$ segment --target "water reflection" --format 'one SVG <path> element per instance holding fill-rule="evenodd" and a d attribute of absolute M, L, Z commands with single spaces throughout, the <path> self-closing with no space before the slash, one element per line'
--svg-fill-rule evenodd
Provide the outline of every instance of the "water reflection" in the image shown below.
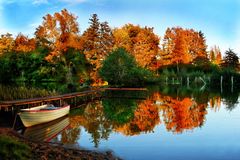
<path fill-rule="evenodd" d="M 159 112 L 159 111 L 156 105 L 153 103 L 154 101 L 147 99 L 137 104 L 137 107 L 134 112 L 134 116 L 132 120 L 129 122 L 121 126 L 117 126 L 115 129 L 115 131 L 123 133 L 125 135 L 131 136 L 134 135 L 139 135 L 137 134 L 152 132 L 155 126 L 160 123 Z"/>
<path fill-rule="evenodd" d="M 67 117 L 63 117 L 61 118 L 51 122 L 40 125 L 35 126 L 26 128 L 23 133 L 23 135 L 31 140 L 36 141 L 50 141 L 62 131 L 66 129 L 69 125 L 69 118 Z"/>
<path fill-rule="evenodd" d="M 67 134 L 66 136 L 67 138 L 65 139 L 66 141 L 65 143 L 72 144 L 77 142 L 78 140 L 78 136 L 81 134 L 77 133 L 80 131 L 80 127 L 84 127 L 85 130 L 90 134 L 92 139 L 92 142 L 97 148 L 99 143 L 100 139 L 104 139 L 107 140 L 109 136 L 109 135 L 112 131 L 111 121 L 105 117 L 103 109 L 102 102 L 100 101 L 96 101 L 92 103 L 88 103 L 84 108 L 84 112 L 83 113 L 78 115 L 70 116 L 70 129 L 62 133 L 62 134 Z M 68 137 L 73 137 L 69 139 L 71 140 L 67 142 L 68 138 Z"/>
<path fill-rule="evenodd" d="M 70 123 L 70 127 L 62 132 L 60 136 L 62 144 L 81 144 L 81 132 L 87 133 L 91 138 L 91 142 L 95 148 L 98 148 L 102 141 L 107 141 L 111 135 L 116 133 L 125 136 L 134 136 L 146 134 L 154 132 L 154 131 L 157 126 L 163 126 L 168 132 L 180 134 L 204 126 L 208 112 L 208 108 L 216 112 L 220 111 L 221 102 L 226 103 L 227 108 L 230 111 L 234 109 L 238 101 L 238 98 L 220 97 L 223 95 L 206 92 L 198 92 L 194 93 L 186 90 L 181 91 L 181 90 L 175 91 L 171 89 L 165 90 L 164 92 L 156 91 L 152 91 L 145 100 L 139 99 L 113 98 L 105 98 L 100 101 L 94 101 L 78 109 L 73 110 L 69 118 Z"/>
<path fill-rule="evenodd" d="M 163 97 L 164 103 L 161 107 L 162 112 L 163 112 L 162 116 L 167 130 L 170 131 L 178 133 L 184 132 L 182 131 L 186 130 L 191 130 L 197 127 L 198 127 L 202 126 L 207 112 L 206 110 L 207 104 L 197 104 L 192 98 L 175 99 L 171 97 L 165 97 L 167 96 Z"/>

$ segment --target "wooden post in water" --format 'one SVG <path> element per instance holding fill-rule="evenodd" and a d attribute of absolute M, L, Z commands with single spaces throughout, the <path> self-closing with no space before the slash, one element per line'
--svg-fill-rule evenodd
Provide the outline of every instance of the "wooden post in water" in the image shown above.
<path fill-rule="evenodd" d="M 221 90 L 221 94 L 222 92 L 223 87 L 222 89 L 222 87 L 223 77 L 222 75 L 220 80 Z"/>
<path fill-rule="evenodd" d="M 172 84 L 174 84 L 174 76 L 172 79 Z"/>
<path fill-rule="evenodd" d="M 233 76 L 231 76 L 231 92 L 233 92 Z"/>
<path fill-rule="evenodd" d="M 182 87 L 182 82 L 183 80 L 181 76 L 180 81 L 181 81 L 181 85 Z"/>
<path fill-rule="evenodd" d="M 165 82 L 167 86 L 168 83 L 168 77 L 166 77 L 166 81 Z"/>
<path fill-rule="evenodd" d="M 63 106 L 62 105 L 62 99 L 60 97 L 59 103 L 59 107 Z"/>
<path fill-rule="evenodd" d="M 197 80 L 197 77 L 195 77 L 194 81 L 196 84 Z"/>
<path fill-rule="evenodd" d="M 189 77 L 187 77 L 187 88 L 189 88 Z"/>
<path fill-rule="evenodd" d="M 77 101 L 77 97 L 75 95 L 74 100 L 74 104 L 76 108 Z"/>

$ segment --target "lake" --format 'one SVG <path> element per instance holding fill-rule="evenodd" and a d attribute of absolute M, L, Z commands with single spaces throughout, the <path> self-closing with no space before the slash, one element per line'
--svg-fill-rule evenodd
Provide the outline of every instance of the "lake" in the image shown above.
<path fill-rule="evenodd" d="M 240 159 L 240 108 L 238 102 L 238 93 L 234 92 L 225 92 L 221 93 L 207 90 L 206 91 L 174 88 L 161 88 L 152 86 L 148 92 L 110 91 L 103 94 L 103 98 L 94 101 L 79 105 L 78 108 L 72 109 L 70 115 L 49 123 L 39 126 L 29 128 L 22 132 L 27 137 L 43 141 L 47 141 L 64 144 L 66 147 L 81 148 L 100 151 L 111 151 L 118 157 L 131 160 L 148 159 L 154 160 L 157 159 L 180 160 L 193 159 L 197 160 L 208 159 L 215 160 L 236 159 Z"/>

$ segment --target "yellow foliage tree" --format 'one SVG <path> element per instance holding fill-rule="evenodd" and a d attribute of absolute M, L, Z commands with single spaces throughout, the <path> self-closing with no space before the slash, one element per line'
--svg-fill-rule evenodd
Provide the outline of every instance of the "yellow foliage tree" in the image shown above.
<path fill-rule="evenodd" d="M 1 35 L 0 40 L 0 55 L 8 52 L 12 51 L 12 50 L 14 46 L 14 38 L 11 36 L 13 35 L 8 33 L 6 34 Z"/>
<path fill-rule="evenodd" d="M 114 29 L 113 36 L 114 34 L 115 43 L 114 48 L 120 48 L 120 47 L 124 48 L 130 53 L 134 56 L 138 64 L 143 67 L 150 69 L 154 69 L 153 65 L 156 60 L 156 56 L 158 55 L 159 51 L 159 40 L 160 38 L 156 35 L 154 34 L 153 29 L 154 28 L 144 27 L 136 26 L 132 24 L 128 24 L 120 28 L 118 28 Z"/>
<path fill-rule="evenodd" d="M 52 52 L 45 58 L 49 61 L 51 61 L 55 56 L 60 56 L 66 52 L 68 48 L 81 49 L 82 49 L 82 43 L 79 34 L 79 29 L 76 16 L 70 13 L 65 9 L 63 9 L 60 13 L 56 13 L 53 15 L 47 14 L 43 19 L 42 25 L 39 26 L 36 30 L 35 34 L 37 42 L 40 46 L 48 47 Z"/>
<path fill-rule="evenodd" d="M 218 65 L 220 65 L 222 61 L 222 57 L 221 52 L 219 47 L 215 46 L 213 47 L 212 47 L 209 53 L 209 58 L 212 63 Z"/>

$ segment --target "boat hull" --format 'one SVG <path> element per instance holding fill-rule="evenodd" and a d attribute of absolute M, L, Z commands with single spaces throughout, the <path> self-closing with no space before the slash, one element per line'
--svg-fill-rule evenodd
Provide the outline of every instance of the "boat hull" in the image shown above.
<path fill-rule="evenodd" d="M 69 114 L 70 107 L 69 105 L 53 110 L 31 110 L 27 111 L 25 110 L 19 114 L 22 121 L 25 127 L 28 127 L 43 123 L 44 123 L 57 119 L 66 115 Z"/>

